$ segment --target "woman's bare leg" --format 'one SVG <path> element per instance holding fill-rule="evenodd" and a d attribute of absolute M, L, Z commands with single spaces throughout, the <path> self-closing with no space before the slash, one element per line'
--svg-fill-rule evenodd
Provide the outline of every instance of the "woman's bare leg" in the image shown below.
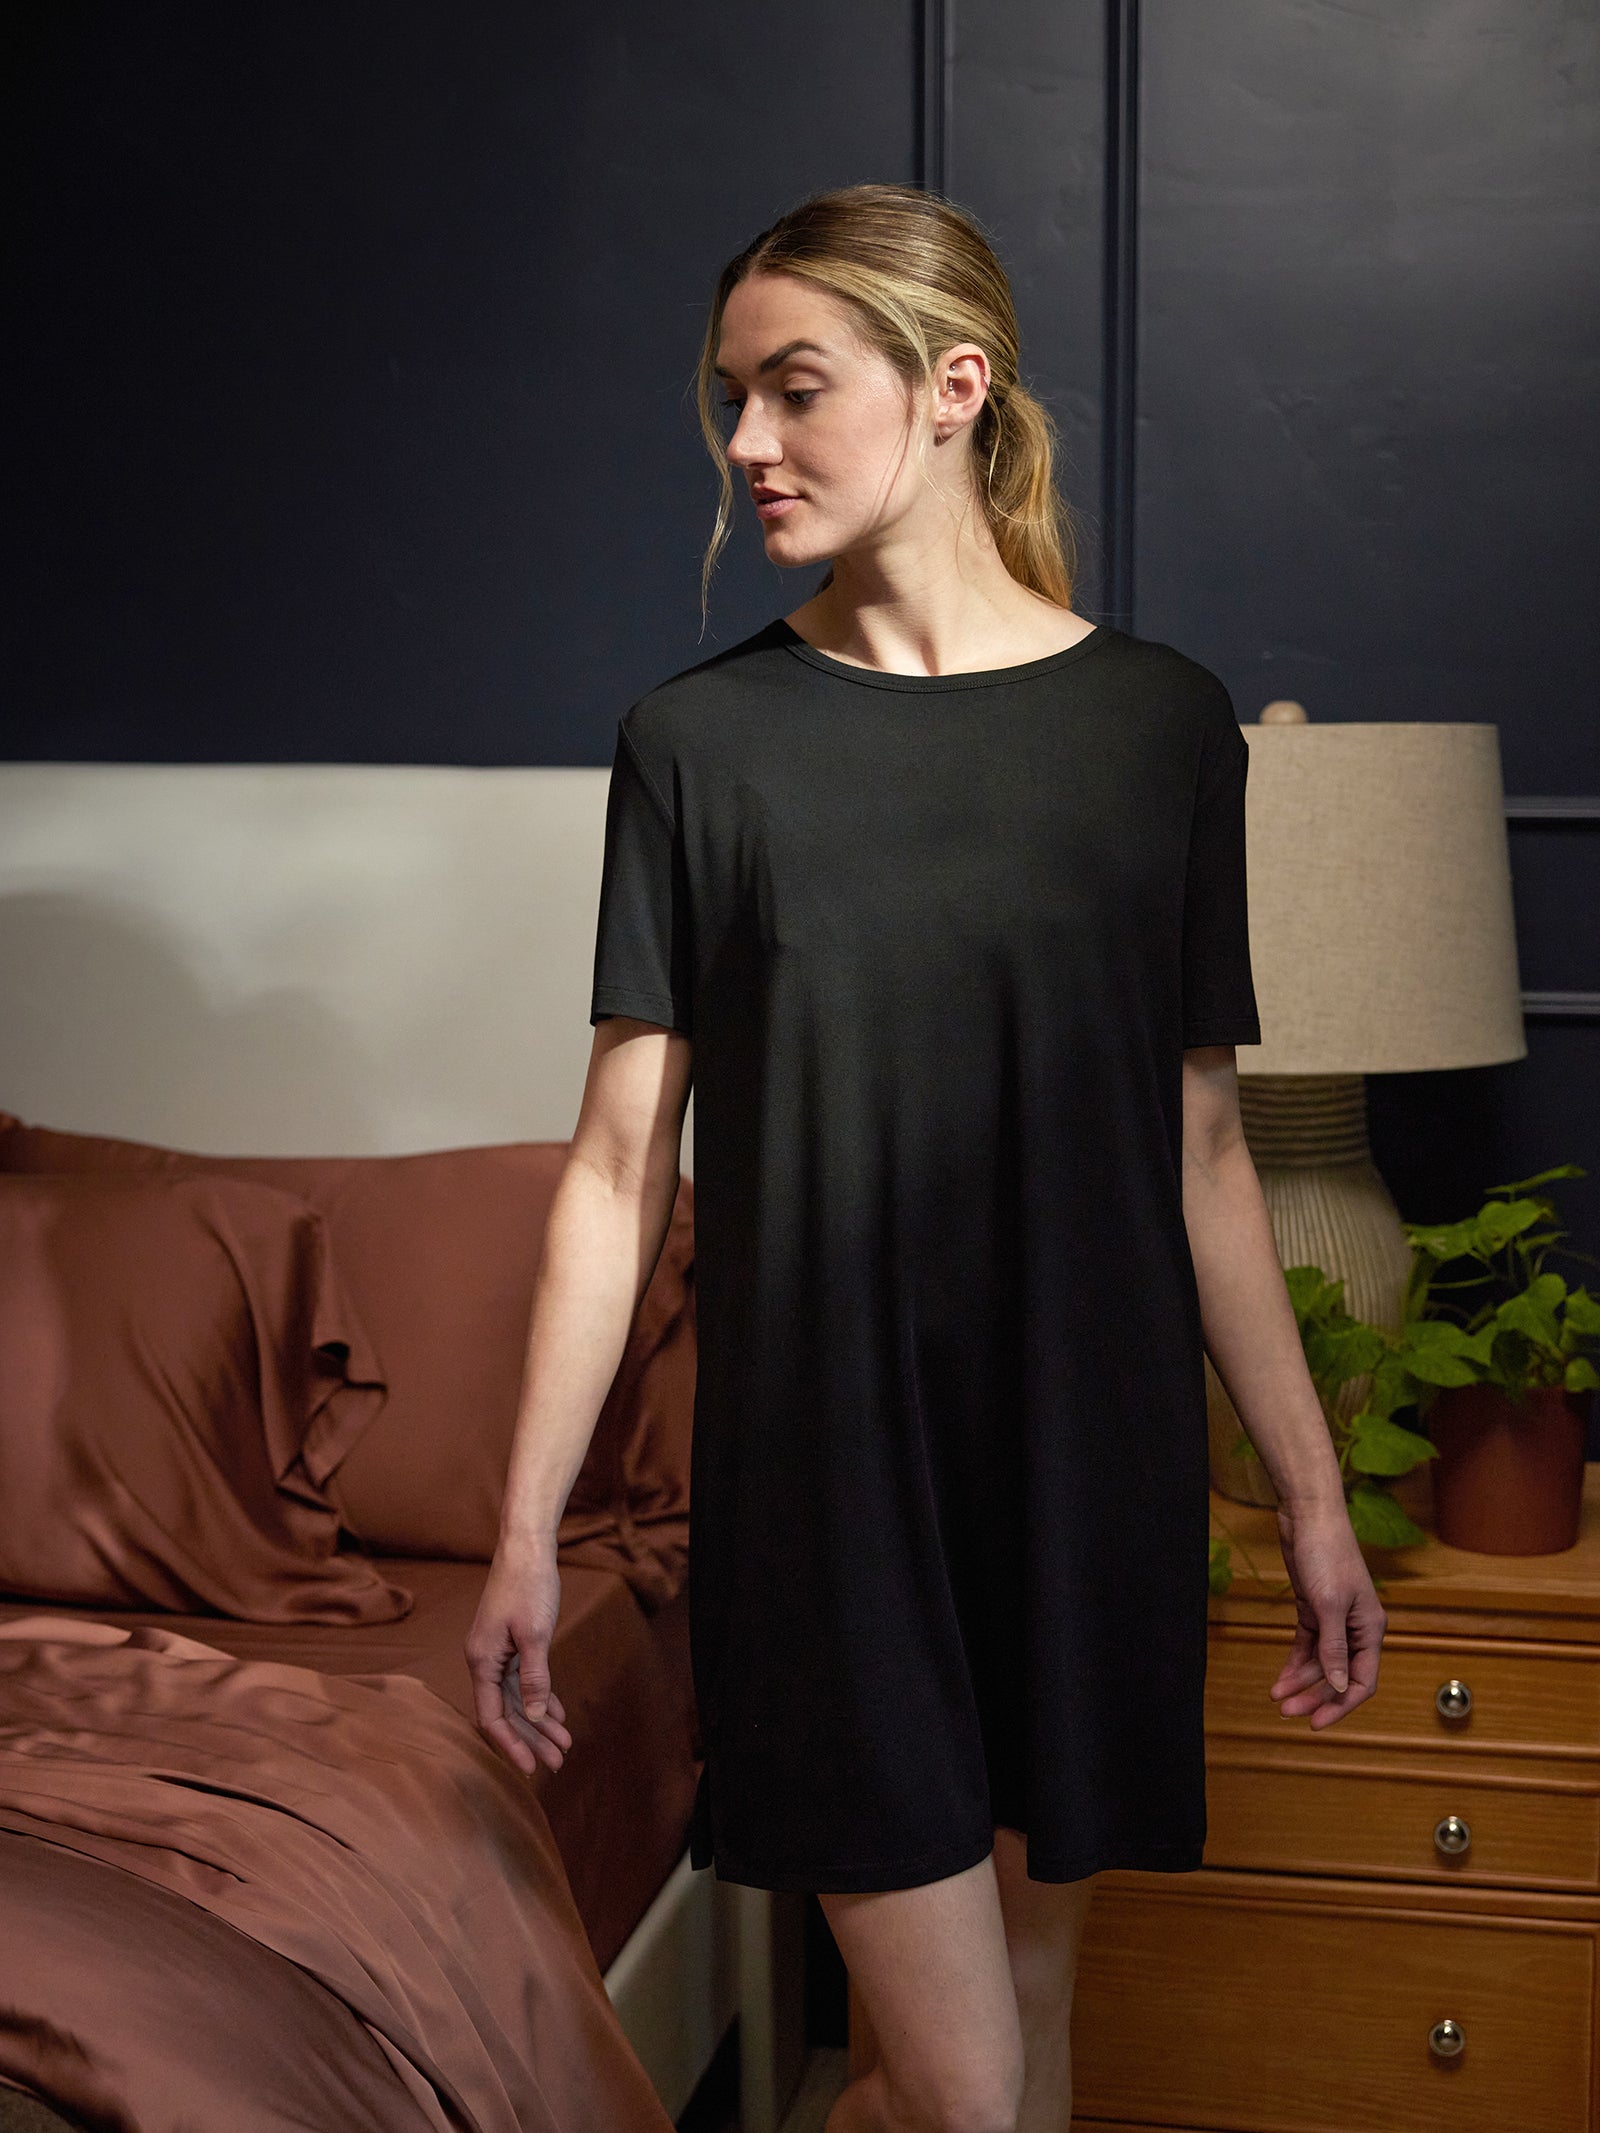
<path fill-rule="evenodd" d="M 1017 2010 L 1024 2043 L 1024 2091 L 1016 2123 L 1018 2133 L 1069 2133 L 1072 2111 L 1070 2024 L 1079 1948 L 1094 1886 L 1094 1876 L 1067 1883 L 1036 1882 L 1026 1876 L 1026 1840 L 1018 1831 L 1001 1826 L 995 1833 L 994 1863 Z"/>
<path fill-rule="evenodd" d="M 989 1856 L 973 1867 L 939 1881 L 904 1890 L 818 1896 L 853 1983 L 865 2006 L 881 2053 L 876 2065 L 844 2089 L 826 2119 L 824 2133 L 1016 2133 L 1025 2072 L 1023 2042 L 994 1862 Z"/>

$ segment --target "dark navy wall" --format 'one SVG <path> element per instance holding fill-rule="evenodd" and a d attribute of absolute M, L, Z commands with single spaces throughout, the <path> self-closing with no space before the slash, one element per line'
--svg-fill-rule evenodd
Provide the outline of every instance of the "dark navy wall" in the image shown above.
<path fill-rule="evenodd" d="M 1243 718 L 1289 694 L 1320 718 L 1490 719 L 1501 730 L 1531 1058 L 1479 1073 L 1373 1079 L 1376 1153 L 1408 1216 L 1458 1213 L 1484 1185 L 1570 1157 L 1592 1172 L 1567 1198 L 1585 1249 L 1600 1250 L 1600 839 L 1595 457 L 1600 361 L 1594 324 L 1600 64 L 1593 0 L 1436 0 L 1368 9 L 1322 0 L 1225 0 L 1203 9 L 1123 0 L 812 0 L 803 13 L 705 4 L 534 10 L 521 0 L 225 7 L 16 0 L 4 17 L 8 252 L 5 756 L 44 759 L 604 763 L 618 711 L 654 682 L 805 598 L 815 575 L 778 573 L 741 517 L 700 636 L 698 570 L 716 499 L 688 388 L 711 288 L 723 259 L 806 191 L 874 177 L 941 186 L 985 223 L 1014 278 L 1028 374 L 1062 424 L 1065 482 L 1088 536 L 1079 609 L 1178 644 L 1225 676 Z"/>
<path fill-rule="evenodd" d="M 1600 631 L 1594 474 L 1600 453 L 1600 335 L 1596 334 L 1600 48 L 1595 7 L 1566 0 L 1355 8 L 1284 0 L 1228 0 L 1225 6 L 1144 11 L 1138 587 L 1145 625 L 1190 645 L 1256 698 L 1297 697 L 1323 719 L 1496 721 L 1508 788 L 1513 793 L 1600 792 Z"/>
<path fill-rule="evenodd" d="M 1600 540 L 1594 473 L 1599 460 L 1600 36 L 1589 0 L 1494 0 L 1494 4 L 1353 8 L 1309 0 L 1228 0 L 1224 7 L 1143 9 L 1140 60 L 1135 588 L 1141 632 L 1179 644 L 1225 676 L 1246 719 L 1276 696 L 1302 700 L 1314 720 L 1488 720 L 1500 729 L 1530 1057 L 1482 1072 L 1371 1077 L 1369 1097 L 1377 1159 L 1407 1215 L 1423 1221 L 1467 1211 L 1485 1187 L 1574 1159 L 1590 1174 L 1558 1191 L 1583 1248 L 1600 1254 L 1600 604 L 1594 592 Z"/>
<path fill-rule="evenodd" d="M 66 758 L 561 763 L 607 761 L 617 711 L 662 675 L 716 647 L 699 641 L 699 560 L 714 519 L 715 479 L 686 396 L 715 274 L 725 259 L 792 199 L 829 183 L 915 174 L 919 18 L 912 7 L 815 0 L 801 14 L 694 4 L 555 9 L 508 0 L 220 7 L 200 1 L 74 7 L 55 0 L 14 17 L 6 121 L 17 191 L 9 282 L 24 330 L 11 341 L 7 405 L 18 464 L 8 515 L 9 756 Z M 793 598 L 761 554 L 752 521 L 724 571 L 713 627 L 727 641 Z"/>

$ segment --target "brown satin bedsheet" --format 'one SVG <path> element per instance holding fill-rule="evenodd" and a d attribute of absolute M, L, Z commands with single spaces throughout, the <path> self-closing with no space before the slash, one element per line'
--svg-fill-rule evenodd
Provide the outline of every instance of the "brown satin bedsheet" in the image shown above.
<path fill-rule="evenodd" d="M 559 1772 L 541 1768 L 533 1782 L 557 1844 L 597 1965 L 607 1969 L 684 1851 L 699 1766 L 687 1637 L 688 1589 L 650 1615 L 619 1574 L 563 1564 L 561 1604 L 550 1667 L 575 1744 Z M 411 1614 L 393 1623 L 327 1626 L 247 1623 L 224 1618 L 55 1606 L 32 1600 L 0 1600 L 0 1621 L 44 1613 L 86 1617 L 128 1628 L 145 1624 L 185 1634 L 237 1657 L 285 1662 L 333 1675 L 394 1672 L 412 1675 L 471 1719 L 473 1706 L 463 1649 L 487 1572 L 483 1563 L 373 1557 L 381 1572 L 416 1595 Z"/>
<path fill-rule="evenodd" d="M 455 1711 L 403 1672 L 344 1679 L 271 1660 L 238 1658 L 165 1626 L 116 1626 L 60 1615 L 0 1624 L 0 1690 L 10 1751 L 0 1761 L 0 1853 L 7 1927 L 0 2046 L 6 2080 L 57 2098 L 77 2118 L 165 2133 L 226 2124 L 230 2133 L 284 2133 L 311 2122 L 385 2125 L 395 2133 L 670 2133 L 670 2122 L 618 2027 L 546 1818 L 520 1775 Z M 277 2055 L 299 2063 L 269 2071 L 255 2063 Z"/>
<path fill-rule="evenodd" d="M 405 2071 L 349 2006 L 300 1966 L 183 1897 L 102 1860 L 0 1828 L 0 1906 L 10 1940 L 27 1958 L 26 1994 L 11 1989 L 0 2010 L 0 2127 L 11 2124 L 9 2064 L 29 2073 L 23 2096 L 50 2095 L 75 2109 L 74 2124 L 237 2128 L 242 2098 L 257 2127 L 337 2125 L 346 2133 L 423 2133 L 437 2122 Z M 35 2005 L 49 2013 L 27 2043 L 6 2037 L 8 2028 Z M 204 1991 L 185 1990 L 179 1968 L 206 1976 Z M 17 2116 L 31 2128 L 41 2120 L 19 2109 Z M 51 2110 L 51 2127 L 69 2124 Z"/>

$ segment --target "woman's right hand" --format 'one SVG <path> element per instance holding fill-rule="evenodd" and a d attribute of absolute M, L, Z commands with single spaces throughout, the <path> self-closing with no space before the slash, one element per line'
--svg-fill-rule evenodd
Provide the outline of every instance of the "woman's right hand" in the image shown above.
<path fill-rule="evenodd" d="M 549 1651 L 560 1607 L 561 1593 L 555 1541 L 502 1539 L 495 1553 L 465 1650 L 472 1677 L 478 1728 L 506 1759 L 526 1774 L 533 1775 L 540 1764 L 559 1770 L 573 1739 L 563 1722 L 565 1709 L 550 1683 Z"/>

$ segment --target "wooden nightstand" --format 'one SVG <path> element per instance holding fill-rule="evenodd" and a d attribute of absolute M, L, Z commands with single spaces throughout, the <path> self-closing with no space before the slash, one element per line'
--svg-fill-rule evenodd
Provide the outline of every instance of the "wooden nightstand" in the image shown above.
<path fill-rule="evenodd" d="M 1430 1545 L 1368 1554 L 1389 1619 L 1377 1694 L 1325 1732 L 1282 1716 L 1267 1692 L 1289 1648 L 1294 1606 L 1249 1576 L 1237 1546 L 1233 1590 L 1213 1603 L 1207 1686 L 1208 1832 L 1205 1866 L 1191 1875 L 1111 1872 L 1099 1877 L 1083 1944 L 1074 2009 L 1074 2127 L 1250 2133 L 1597 2133 L 1596 1987 L 1600 1933 L 1600 1465 L 1589 1466 L 1580 1543 L 1552 1557 L 1491 1557 Z M 1274 1512 L 1213 1496 L 1214 1510 L 1269 1578 L 1283 1575 Z M 1425 1476 L 1404 1497 L 1420 1524 L 1430 1525 Z"/>

